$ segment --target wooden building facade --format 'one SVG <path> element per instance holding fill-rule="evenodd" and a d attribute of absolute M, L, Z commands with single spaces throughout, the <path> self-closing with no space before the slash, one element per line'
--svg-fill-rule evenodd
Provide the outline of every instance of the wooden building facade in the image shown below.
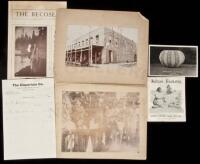
<path fill-rule="evenodd" d="M 67 46 L 66 55 L 66 64 L 78 65 L 85 66 L 90 66 L 94 64 L 99 64 L 120 63 L 129 63 L 136 62 L 137 60 L 136 47 L 136 43 L 128 38 L 110 28 L 99 28 L 97 29 L 92 31 L 86 34 L 81 36 L 73 41 L 70 45 Z"/>

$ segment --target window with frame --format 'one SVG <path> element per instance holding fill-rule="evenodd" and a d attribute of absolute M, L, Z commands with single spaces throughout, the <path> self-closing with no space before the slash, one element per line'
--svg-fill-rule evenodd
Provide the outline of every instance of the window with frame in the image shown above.
<path fill-rule="evenodd" d="M 98 45 L 99 41 L 99 35 L 96 35 L 96 42 Z"/>

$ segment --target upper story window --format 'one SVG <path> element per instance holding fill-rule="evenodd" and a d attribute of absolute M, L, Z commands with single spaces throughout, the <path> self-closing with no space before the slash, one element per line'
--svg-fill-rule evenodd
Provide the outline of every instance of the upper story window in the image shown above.
<path fill-rule="evenodd" d="M 89 43 L 87 38 L 86 41 L 86 45 L 90 44 Z"/>
<path fill-rule="evenodd" d="M 79 48 L 81 45 L 79 41 L 78 44 Z"/>
<path fill-rule="evenodd" d="M 90 42 L 92 45 L 93 41 L 93 37 L 90 37 Z"/>
<path fill-rule="evenodd" d="M 84 41 L 82 41 L 82 46 L 84 46 Z"/>
<path fill-rule="evenodd" d="M 128 44 L 126 40 L 124 40 L 124 47 L 127 48 Z"/>
<path fill-rule="evenodd" d="M 115 46 L 118 47 L 118 38 L 116 38 L 115 41 Z"/>
<path fill-rule="evenodd" d="M 109 40 L 110 45 L 112 42 L 112 37 L 110 35 Z"/>
<path fill-rule="evenodd" d="M 96 43 L 100 42 L 99 41 L 99 35 L 96 35 Z"/>

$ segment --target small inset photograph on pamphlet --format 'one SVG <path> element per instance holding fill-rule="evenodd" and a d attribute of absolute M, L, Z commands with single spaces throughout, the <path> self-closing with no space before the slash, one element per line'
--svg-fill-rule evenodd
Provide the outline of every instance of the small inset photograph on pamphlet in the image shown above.
<path fill-rule="evenodd" d="M 185 110 L 185 81 L 184 77 L 152 77 L 148 79 L 148 117 L 149 117 L 148 121 L 154 121 L 165 122 L 170 121 L 174 122 L 179 121 L 186 121 Z"/>
<path fill-rule="evenodd" d="M 15 76 L 42 76 L 46 77 L 46 65 L 47 45 L 47 27 L 38 27 L 20 26 L 16 26 L 15 29 Z"/>
<path fill-rule="evenodd" d="M 194 77 L 198 77 L 198 47 L 196 46 L 184 46 L 164 45 L 149 45 L 149 76 L 177 76 Z"/>
<path fill-rule="evenodd" d="M 78 25 L 69 25 L 68 28 L 68 42 L 66 53 L 66 66 L 82 66 L 99 67 L 97 68 L 106 67 L 110 68 L 114 67 L 129 67 L 134 66 L 137 62 L 137 48 L 136 44 L 137 40 L 137 29 L 131 28 L 111 27 Z"/>

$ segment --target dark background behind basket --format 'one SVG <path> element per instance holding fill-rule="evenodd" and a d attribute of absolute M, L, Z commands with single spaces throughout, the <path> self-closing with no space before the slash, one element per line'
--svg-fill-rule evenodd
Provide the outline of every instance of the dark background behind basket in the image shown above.
<path fill-rule="evenodd" d="M 186 93 L 187 123 L 148 123 L 147 154 L 147 160 L 145 161 L 100 160 L 73 160 L 57 159 L 25 160 L 3 161 L 3 134 L 2 111 L 2 106 L 1 104 L 0 127 L 0 163 L 11 163 L 15 164 L 22 163 L 72 163 L 76 162 L 81 163 L 97 163 L 95 162 L 104 163 L 111 163 L 109 162 L 118 163 L 157 163 L 161 164 L 166 163 L 196 162 L 200 161 L 199 158 L 199 138 L 200 140 L 199 131 L 199 105 L 199 78 L 186 78 Z M 150 22 L 149 35 L 149 44 L 184 45 L 197 45 L 200 43 L 199 30 L 200 30 L 199 23 L 199 6 L 197 0 L 182 1 L 178 0 L 122 0 L 68 0 L 68 8 L 94 9 L 103 10 L 109 10 L 140 11 L 144 16 L 148 18 Z M 0 0 L 0 75 L 1 79 L 6 79 L 7 69 L 7 0 Z M 2 105 L 2 97 L 0 100 Z"/>
<path fill-rule="evenodd" d="M 165 50 L 177 50 L 183 52 L 183 53 L 185 57 L 184 65 L 185 64 L 196 64 L 196 59 L 197 55 L 196 57 L 196 47 L 154 47 L 154 46 L 150 48 L 149 53 L 151 54 L 150 58 L 150 62 L 151 64 L 155 63 L 159 63 L 160 64 L 159 56 L 162 51 Z"/>

